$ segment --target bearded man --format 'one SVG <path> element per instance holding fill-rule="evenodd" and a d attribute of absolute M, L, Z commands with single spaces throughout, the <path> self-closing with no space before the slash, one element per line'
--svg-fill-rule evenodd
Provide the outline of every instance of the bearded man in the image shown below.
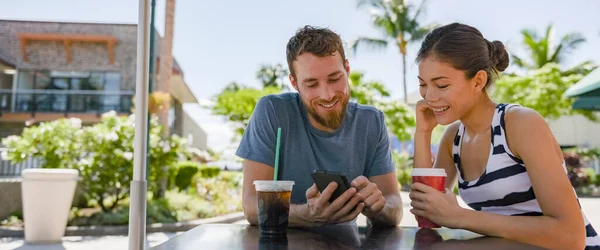
<path fill-rule="evenodd" d="M 350 68 L 340 36 L 327 28 L 305 26 L 297 31 L 287 44 L 286 52 L 291 84 L 296 91 L 262 97 L 257 104 L 235 155 L 243 158 L 243 211 L 250 224 L 257 225 L 257 213 L 256 192 L 252 181 L 273 179 L 277 131 L 281 127 L 281 140 L 278 179 L 295 181 L 292 193 L 289 220 L 289 226 L 317 226 L 326 224 L 353 223 L 358 215 L 362 213 L 371 221 L 372 225 L 397 226 L 402 219 L 402 206 L 394 164 L 392 160 L 390 142 L 382 111 L 372 107 L 350 102 L 349 76 Z M 344 173 L 351 182 L 351 188 L 330 203 L 329 198 L 338 186 L 333 182 L 321 193 L 313 182 L 311 175 L 315 170 L 320 170 Z"/>

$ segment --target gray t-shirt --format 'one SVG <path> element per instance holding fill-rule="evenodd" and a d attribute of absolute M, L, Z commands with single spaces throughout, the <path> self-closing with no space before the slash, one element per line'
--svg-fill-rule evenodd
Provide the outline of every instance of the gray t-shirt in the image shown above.
<path fill-rule="evenodd" d="M 340 172 L 344 173 L 350 182 L 360 175 L 367 177 L 385 174 L 395 171 L 391 153 L 391 147 L 383 113 L 374 107 L 362 105 L 353 102 L 349 102 L 344 120 L 340 128 L 331 133 L 318 130 L 310 124 L 306 109 L 297 92 L 289 92 L 281 94 L 265 96 L 259 100 L 237 150 L 236 155 L 242 158 L 274 166 L 277 128 L 281 126 L 281 145 L 279 159 L 279 180 L 295 180 L 291 200 L 295 204 L 306 203 L 305 191 L 313 185 L 311 174 L 314 170 L 320 170 Z"/>

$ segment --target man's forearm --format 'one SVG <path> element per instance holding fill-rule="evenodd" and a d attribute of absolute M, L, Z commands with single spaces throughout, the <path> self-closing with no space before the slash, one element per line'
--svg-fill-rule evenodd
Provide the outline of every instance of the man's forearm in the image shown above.
<path fill-rule="evenodd" d="M 367 216 L 374 226 L 395 226 L 399 225 L 403 216 L 402 203 L 401 199 L 399 195 L 389 195 L 385 197 L 386 199 L 386 203 L 381 213 L 376 216 Z"/>

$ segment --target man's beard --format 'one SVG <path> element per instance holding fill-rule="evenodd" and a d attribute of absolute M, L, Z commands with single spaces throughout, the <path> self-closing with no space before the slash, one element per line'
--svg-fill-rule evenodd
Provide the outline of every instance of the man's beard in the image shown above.
<path fill-rule="evenodd" d="M 321 103 L 327 103 L 327 101 L 321 100 L 314 101 L 310 103 L 306 103 L 303 99 L 302 101 L 307 110 L 308 114 L 318 123 L 323 126 L 330 129 L 334 130 L 338 129 L 341 125 L 345 117 L 347 106 L 349 101 L 348 97 L 342 94 L 338 94 L 333 99 L 337 99 L 339 103 L 335 105 L 342 105 L 340 112 L 328 112 L 324 114 L 321 114 L 313 107 Z M 312 104 L 314 102 L 314 106 Z"/>

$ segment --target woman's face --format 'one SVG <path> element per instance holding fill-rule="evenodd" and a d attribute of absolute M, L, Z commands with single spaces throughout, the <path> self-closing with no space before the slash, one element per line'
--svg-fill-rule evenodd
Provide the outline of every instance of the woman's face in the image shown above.
<path fill-rule="evenodd" d="M 437 122 L 442 125 L 448 125 L 464 117 L 472 108 L 475 104 L 477 100 L 484 91 L 485 84 L 487 79 L 487 73 L 481 69 L 472 79 L 468 79 L 465 71 L 456 69 L 450 64 L 441 61 L 432 56 L 428 56 L 419 63 L 419 70 L 420 94 L 427 102 L 435 115 Z"/>

